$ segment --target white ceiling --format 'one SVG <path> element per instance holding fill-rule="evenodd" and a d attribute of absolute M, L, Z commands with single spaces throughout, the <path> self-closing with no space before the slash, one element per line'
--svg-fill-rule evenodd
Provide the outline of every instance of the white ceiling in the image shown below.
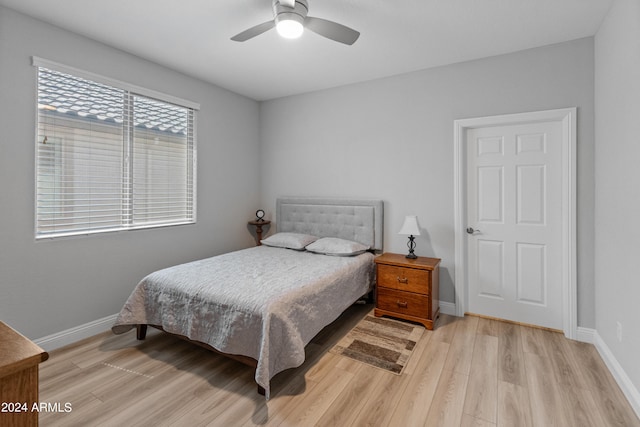
<path fill-rule="evenodd" d="M 337 43 L 307 31 L 297 40 L 281 39 L 274 29 L 244 43 L 231 41 L 230 37 L 250 27 L 272 18 L 271 0 L 0 0 L 2 5 L 257 100 L 265 100 L 399 74 L 432 67 L 516 51 L 594 35 L 614 0 L 309 0 L 309 15 L 335 21 L 360 31 L 361 36 L 352 47 Z"/>

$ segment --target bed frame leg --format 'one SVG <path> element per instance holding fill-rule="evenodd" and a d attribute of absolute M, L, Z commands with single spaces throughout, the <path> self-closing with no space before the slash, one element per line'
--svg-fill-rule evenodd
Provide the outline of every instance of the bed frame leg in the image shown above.
<path fill-rule="evenodd" d="M 137 325 L 136 326 L 136 335 L 138 340 L 144 340 L 146 337 L 147 329 L 147 325 L 145 324 L 139 324 Z"/>
<path fill-rule="evenodd" d="M 258 394 L 259 394 L 263 396 L 266 394 L 266 391 L 262 386 L 258 385 L 257 386 L 257 390 Z"/>

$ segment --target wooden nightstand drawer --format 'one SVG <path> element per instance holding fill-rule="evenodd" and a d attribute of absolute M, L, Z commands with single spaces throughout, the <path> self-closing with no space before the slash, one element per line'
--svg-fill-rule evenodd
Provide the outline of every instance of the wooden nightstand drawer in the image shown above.
<path fill-rule="evenodd" d="M 397 313 L 423 318 L 428 318 L 429 296 L 418 294 L 400 291 L 392 289 L 382 288 L 378 288 L 377 301 L 376 307 L 380 309 Z"/>
<path fill-rule="evenodd" d="M 424 294 L 429 294 L 429 271 L 406 268 L 386 265 L 378 265 L 377 273 L 378 275 L 377 280 L 378 286 L 388 288 Z"/>

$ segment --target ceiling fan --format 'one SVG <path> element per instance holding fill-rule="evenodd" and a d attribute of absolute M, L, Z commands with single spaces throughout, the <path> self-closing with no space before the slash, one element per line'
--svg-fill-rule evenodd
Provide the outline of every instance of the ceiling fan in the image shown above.
<path fill-rule="evenodd" d="M 332 40 L 349 45 L 352 45 L 358 38 L 360 33 L 350 28 L 338 23 L 324 19 L 307 16 L 308 10 L 308 4 L 307 0 L 273 0 L 272 6 L 273 8 L 274 19 L 257 25 L 246 30 L 232 37 L 231 40 L 235 41 L 242 42 L 257 36 L 275 27 L 280 35 L 286 38 L 296 38 L 300 36 L 305 28 Z"/>

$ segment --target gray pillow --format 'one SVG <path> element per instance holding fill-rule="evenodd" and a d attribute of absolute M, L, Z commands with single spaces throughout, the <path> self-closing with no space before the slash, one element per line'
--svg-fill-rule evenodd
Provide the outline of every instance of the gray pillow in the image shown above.
<path fill-rule="evenodd" d="M 261 243 L 268 246 L 286 248 L 298 250 L 304 250 L 306 246 L 312 243 L 318 239 L 318 237 L 306 234 L 286 232 L 280 232 L 282 233 L 277 233 L 265 239 L 261 240 Z"/>
<path fill-rule="evenodd" d="M 366 246 L 357 242 L 347 240 L 338 238 L 321 238 L 305 247 L 307 251 L 326 255 L 341 256 L 352 256 L 361 254 L 368 250 L 370 246 Z"/>

